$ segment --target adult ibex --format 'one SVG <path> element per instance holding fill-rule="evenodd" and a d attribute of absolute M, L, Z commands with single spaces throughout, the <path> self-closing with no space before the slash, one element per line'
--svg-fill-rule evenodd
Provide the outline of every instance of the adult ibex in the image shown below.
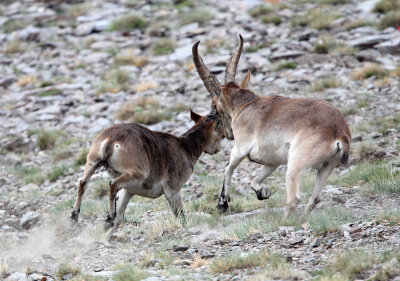
<path fill-rule="evenodd" d="M 313 168 L 317 169 L 317 176 L 313 193 L 306 208 L 307 212 L 311 211 L 320 200 L 320 192 L 332 170 L 340 163 L 345 164 L 348 160 L 350 148 L 351 134 L 343 114 L 336 108 L 325 101 L 307 98 L 292 99 L 279 96 L 261 97 L 246 88 L 250 78 L 249 71 L 241 84 L 234 83 L 237 66 L 243 46 L 243 38 L 239 35 L 240 43 L 228 62 L 226 69 L 225 83 L 222 87 L 217 79 L 207 68 L 198 53 L 198 46 L 200 42 L 195 43 L 192 49 L 194 63 L 203 82 L 217 108 L 226 131 L 227 138 L 235 141 L 224 176 L 224 182 L 217 207 L 222 213 L 228 209 L 229 191 L 232 173 L 242 160 L 247 156 L 250 161 L 263 165 L 261 172 L 251 181 L 251 187 L 256 193 L 259 200 L 268 199 L 272 192 L 266 187 L 262 187 L 261 183 L 280 165 L 287 164 L 286 183 L 287 198 L 286 203 L 285 217 L 295 210 L 300 202 L 299 188 L 302 174 L 306 169 Z"/>
<path fill-rule="evenodd" d="M 93 142 L 88 154 L 83 177 L 78 181 L 77 196 L 71 218 L 74 222 L 78 220 L 82 198 L 91 177 L 97 168 L 104 166 L 111 178 L 109 200 L 109 212 L 107 216 L 105 228 L 106 230 L 112 227 L 107 236 L 110 238 L 122 219 L 130 199 L 135 195 L 151 198 L 157 198 L 164 194 L 174 214 L 184 220 L 180 192 L 183 185 L 191 176 L 195 163 L 204 151 L 212 155 L 219 151 L 220 143 L 224 136 L 224 129 L 215 106 L 212 106 L 211 112 L 206 116 L 202 116 L 191 111 L 191 118 L 196 124 L 180 137 L 166 133 L 152 131 L 140 125 L 133 123 L 115 125 L 103 131 Z M 119 189 L 123 189 L 119 195 L 118 206 L 116 207 L 116 195 Z"/>

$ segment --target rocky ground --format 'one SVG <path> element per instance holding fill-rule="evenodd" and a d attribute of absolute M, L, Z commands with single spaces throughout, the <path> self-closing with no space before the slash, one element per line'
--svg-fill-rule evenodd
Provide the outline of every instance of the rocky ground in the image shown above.
<path fill-rule="evenodd" d="M 310 279 L 333 280 L 400 280 L 400 208 L 400 97 L 399 93 L 400 61 L 400 1 L 305 0 L 299 1 L 143 1 L 139 0 L 93 1 L 30 0 L 18 1 L 1 0 L 0 5 L 0 91 L 0 253 L 0 279 L 11 280 L 210 280 L 264 280 L 273 279 L 296 280 Z M 262 96 L 311 97 L 325 99 L 341 109 L 351 127 L 353 138 L 352 153 L 349 165 L 335 169 L 322 193 L 323 200 L 311 215 L 302 216 L 303 204 L 293 218 L 282 220 L 285 197 L 284 179 L 285 167 L 280 167 L 266 182 L 276 192 L 267 201 L 258 201 L 249 186 L 259 166 L 246 160 L 235 171 L 230 214 L 220 215 L 215 211 L 216 200 L 232 144 L 224 139 L 221 153 L 201 157 L 190 180 L 182 191 L 189 224 L 183 227 L 174 219 L 164 198 L 154 200 L 139 198 L 132 199 L 122 225 L 111 242 L 106 241 L 102 227 L 107 209 L 108 178 L 105 172 L 97 172 L 84 200 L 79 224 L 70 226 L 68 218 L 75 196 L 76 181 L 82 175 L 85 157 L 91 141 L 99 131 L 119 122 L 140 122 L 152 129 L 179 134 L 190 128 L 189 108 L 204 114 L 209 110 L 209 96 L 197 74 L 191 59 L 191 46 L 200 39 L 200 52 L 212 71 L 223 81 L 225 65 L 240 33 L 245 39 L 244 51 L 238 68 L 238 80 L 250 69 L 252 75 L 249 88 Z M 303 177 L 301 201 L 306 202 L 312 190 L 314 172 L 310 171 Z"/>

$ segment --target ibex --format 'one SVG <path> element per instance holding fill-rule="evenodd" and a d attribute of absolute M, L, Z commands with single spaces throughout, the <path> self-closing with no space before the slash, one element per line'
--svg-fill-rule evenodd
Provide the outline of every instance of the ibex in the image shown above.
<path fill-rule="evenodd" d="M 184 216 L 182 207 L 180 191 L 183 185 L 192 174 L 195 163 L 204 151 L 212 155 L 219 151 L 220 143 L 224 136 L 224 129 L 215 106 L 212 106 L 211 112 L 207 116 L 203 116 L 191 111 L 191 118 L 195 123 L 193 127 L 179 137 L 166 133 L 152 131 L 140 125 L 133 123 L 115 125 L 103 131 L 93 142 L 88 154 L 83 177 L 78 181 L 77 196 L 70 218 L 76 222 L 79 215 L 82 198 L 91 177 L 97 168 L 104 167 L 112 179 L 109 190 L 109 212 L 106 219 L 105 230 L 112 228 L 107 235 L 109 239 L 120 223 L 129 202 L 133 195 L 138 195 L 149 198 L 157 198 L 164 194 L 174 214 L 184 221 Z M 116 194 L 121 188 L 122 190 L 119 195 L 117 207 Z"/>
<path fill-rule="evenodd" d="M 306 212 L 311 211 L 320 200 L 320 193 L 328 177 L 334 168 L 341 163 L 345 164 L 348 160 L 350 149 L 351 134 L 343 114 L 336 108 L 325 101 L 308 98 L 301 98 L 295 99 L 278 96 L 261 97 L 246 88 L 250 78 L 249 71 L 240 85 L 234 82 L 237 66 L 243 46 L 243 38 L 239 35 L 240 43 L 232 55 L 226 67 L 225 84 L 221 86 L 217 79 L 209 70 L 198 53 L 198 46 L 200 42 L 195 43 L 192 49 L 194 63 L 201 78 L 220 114 L 226 137 L 231 140 L 235 140 L 224 175 L 224 180 L 217 207 L 222 213 L 228 210 L 229 192 L 232 173 L 242 160 L 246 157 L 253 162 L 263 165 L 261 170 L 251 183 L 251 187 L 256 193 L 258 200 L 270 198 L 271 192 L 267 187 L 261 187 L 263 180 L 276 170 L 282 164 L 287 164 L 286 183 L 287 198 L 284 216 L 286 217 L 295 210 L 300 202 L 299 188 L 302 174 L 306 169 L 313 168 L 317 169 L 317 176 L 313 193 L 306 207 Z"/>

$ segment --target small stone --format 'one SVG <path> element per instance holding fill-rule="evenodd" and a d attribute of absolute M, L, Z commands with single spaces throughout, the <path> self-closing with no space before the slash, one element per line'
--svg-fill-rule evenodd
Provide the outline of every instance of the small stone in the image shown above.
<path fill-rule="evenodd" d="M 62 280 L 68 280 L 73 278 L 73 274 L 71 273 L 69 273 L 67 274 L 62 277 Z"/>
<path fill-rule="evenodd" d="M 310 245 L 310 247 L 314 247 L 312 248 L 319 247 L 321 245 L 322 239 L 321 237 L 317 237 L 317 239 L 316 237 Z"/>
<path fill-rule="evenodd" d="M 41 216 L 39 213 L 35 212 L 28 212 L 21 218 L 19 222 L 20 226 L 24 228 L 24 229 L 28 229 L 30 228 L 39 221 Z"/>
<path fill-rule="evenodd" d="M 6 279 L 8 281 L 28 281 L 27 275 L 24 273 L 19 272 L 15 272 Z"/>
<path fill-rule="evenodd" d="M 189 248 L 189 247 L 181 245 L 173 245 L 172 251 L 173 250 L 175 252 L 183 252 L 188 250 Z"/>
<path fill-rule="evenodd" d="M 0 80 L 0 86 L 4 88 L 7 88 L 12 84 L 17 81 L 16 76 L 7 76 L 1 79 Z"/>
<path fill-rule="evenodd" d="M 270 59 L 273 60 L 287 59 L 291 59 L 299 57 L 304 55 L 306 53 L 299 51 L 288 51 L 286 52 L 276 52 L 272 55 Z"/>
<path fill-rule="evenodd" d="M 353 47 L 366 48 L 372 47 L 373 46 L 384 41 L 386 41 L 390 39 L 392 37 L 389 35 L 374 35 L 370 36 L 365 36 L 355 40 L 349 42 L 349 45 Z"/>

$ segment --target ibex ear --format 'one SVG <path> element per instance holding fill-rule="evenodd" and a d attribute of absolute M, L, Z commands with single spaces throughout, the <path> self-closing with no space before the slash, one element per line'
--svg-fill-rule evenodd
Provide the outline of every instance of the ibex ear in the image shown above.
<path fill-rule="evenodd" d="M 250 70 L 248 70 L 245 76 L 240 85 L 243 88 L 247 88 L 248 82 L 249 84 L 250 76 Z"/>
<path fill-rule="evenodd" d="M 202 116 L 196 113 L 190 109 L 190 113 L 191 121 L 192 119 L 195 123 L 198 122 L 201 118 Z"/>

